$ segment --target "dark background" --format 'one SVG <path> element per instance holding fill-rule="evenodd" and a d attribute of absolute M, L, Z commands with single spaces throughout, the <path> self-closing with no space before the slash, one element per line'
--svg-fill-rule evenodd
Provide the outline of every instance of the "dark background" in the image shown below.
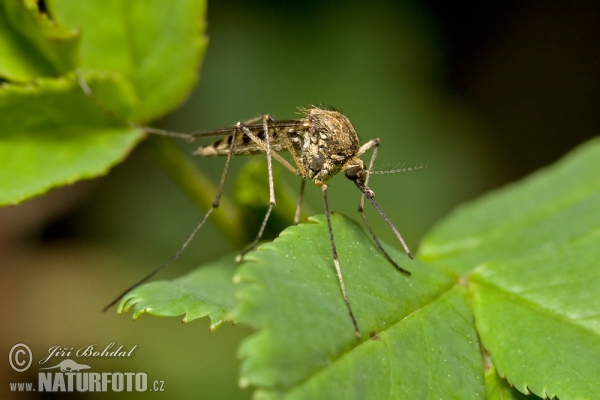
<path fill-rule="evenodd" d="M 600 65 L 600 7 L 597 2 L 506 1 L 491 5 L 474 2 L 412 1 L 359 2 L 309 1 L 295 3 L 223 1 L 209 3 L 208 20 L 209 47 L 201 71 L 200 84 L 182 108 L 160 122 L 162 126 L 181 131 L 216 128 L 266 113 L 282 119 L 297 116 L 296 106 L 327 103 L 349 116 L 363 142 L 377 136 L 382 142 L 376 167 L 386 169 L 403 163 L 428 165 L 424 171 L 401 175 L 374 177 L 371 183 L 380 204 L 396 224 L 414 251 L 427 231 L 455 207 L 551 163 L 599 131 Z M 247 328 L 226 326 L 210 334 L 205 319 L 182 326 L 179 318 L 160 319 L 144 316 L 138 321 L 99 311 L 114 296 L 172 254 L 180 246 L 202 215 L 153 163 L 143 145 L 104 178 L 59 189 L 16 207 L 0 208 L 0 296 L 2 303 L 2 348 L 7 352 L 14 343 L 28 343 L 39 359 L 53 345 L 81 347 L 85 344 L 139 346 L 134 359 L 93 362 L 106 370 L 147 372 L 152 379 L 163 379 L 170 397 L 249 398 L 252 392 L 237 389 L 237 343 L 251 331 Z M 235 249 L 225 234 L 209 223 L 180 261 L 160 277 L 176 276 Z M 357 191 L 345 178 L 335 178 L 330 185 L 332 209 L 356 218 Z M 308 214 L 323 213 L 320 193 L 309 182 L 307 189 Z M 217 181 L 224 159 L 198 159 L 193 161 Z M 235 160 L 225 194 L 232 196 L 235 191 L 235 177 L 248 159 Z M 393 236 L 370 210 L 375 231 L 385 241 L 394 244 Z M 33 377 L 12 373 L 6 363 L 0 363 L 2 380 L 25 381 Z M 299 182 L 290 175 L 283 184 L 296 191 Z M 194 146 L 183 145 L 188 153 Z"/>

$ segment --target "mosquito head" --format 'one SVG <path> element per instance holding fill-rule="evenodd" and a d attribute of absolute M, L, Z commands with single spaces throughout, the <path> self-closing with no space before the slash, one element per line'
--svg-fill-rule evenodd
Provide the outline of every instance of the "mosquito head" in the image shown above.
<path fill-rule="evenodd" d="M 368 172 L 363 161 L 356 157 L 349 160 L 344 166 L 343 171 L 346 177 L 357 184 L 364 185 L 367 179 L 369 173 Z"/>

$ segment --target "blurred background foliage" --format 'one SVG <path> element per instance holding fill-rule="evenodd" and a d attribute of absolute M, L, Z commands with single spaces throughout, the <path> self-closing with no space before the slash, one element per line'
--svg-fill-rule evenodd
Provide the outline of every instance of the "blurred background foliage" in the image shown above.
<path fill-rule="evenodd" d="M 162 127 L 183 132 L 221 127 L 267 113 L 281 119 L 297 116 L 297 106 L 326 103 L 349 116 L 363 142 L 376 136 L 382 139 L 376 169 L 392 168 L 399 164 L 426 163 L 426 170 L 403 175 L 376 176 L 370 181 L 380 203 L 415 251 L 422 236 L 434 223 L 459 204 L 553 162 L 570 149 L 599 132 L 600 68 L 600 5 L 596 2 L 521 2 L 513 0 L 491 5 L 473 1 L 451 2 L 418 0 L 357 2 L 321 1 L 289 2 L 266 1 L 252 2 L 222 0 L 208 3 L 209 48 L 201 71 L 200 84 L 180 109 L 159 123 Z M 2 300 L 2 348 L 8 350 L 16 342 L 28 343 L 37 355 L 54 345 L 79 347 L 87 344 L 139 346 L 133 359 L 93 362 L 101 369 L 119 371 L 146 371 L 151 379 L 163 379 L 169 397 L 220 398 L 249 398 L 252 391 L 237 389 L 236 344 L 250 332 L 247 328 L 226 326 L 211 334 L 206 319 L 181 326 L 180 320 L 143 317 L 138 320 L 99 311 L 119 292 L 173 254 L 203 215 L 154 164 L 144 143 L 122 164 L 114 168 L 107 177 L 59 189 L 16 207 L 0 208 L 0 296 Z M 177 263 L 161 275 L 161 279 L 176 276 L 236 249 L 225 234 L 208 224 Z M 335 178 L 330 184 L 330 204 L 335 211 L 357 218 L 358 191 L 343 178 Z M 320 192 L 309 182 L 306 192 L 307 214 L 323 212 Z M 225 159 L 194 159 L 195 163 L 217 181 Z M 248 158 L 234 159 L 225 194 L 233 198 L 237 177 Z M 392 234 L 372 210 L 367 211 L 380 238 L 395 245 Z M 298 192 L 299 181 L 282 169 L 285 191 Z M 1 363 L 0 376 L 9 377 L 8 363 Z M 26 382 L 34 377 L 21 375 L 17 378 Z M 186 153 L 195 148 L 183 142 Z"/>

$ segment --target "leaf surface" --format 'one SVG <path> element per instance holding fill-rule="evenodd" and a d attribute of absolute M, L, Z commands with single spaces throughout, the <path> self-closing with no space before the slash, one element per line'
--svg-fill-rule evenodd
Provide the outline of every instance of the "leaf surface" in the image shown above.
<path fill-rule="evenodd" d="M 216 329 L 227 319 L 227 315 L 235 305 L 234 294 L 236 289 L 233 283 L 234 272 L 238 265 L 235 261 L 233 256 L 228 256 L 203 266 L 184 276 L 168 281 L 158 281 L 145 284 L 131 291 L 122 299 L 118 308 L 118 313 L 124 313 L 133 308 L 133 318 L 136 319 L 144 313 L 161 317 L 177 316 L 185 314 L 183 321 L 188 322 L 208 315 L 211 320 L 210 330 Z"/>
<path fill-rule="evenodd" d="M 56 77 L 74 69 L 76 65 L 79 40 L 79 32 L 62 26 L 49 19 L 47 15 L 39 13 L 37 2 L 30 0 L 23 1 L 0 1 L 0 77 L 17 82 L 27 82 L 39 77 Z"/>
<path fill-rule="evenodd" d="M 428 236 L 423 253 L 428 262 L 408 259 L 404 254 L 384 244 L 387 251 L 402 267 L 412 272 L 410 278 L 397 272 L 378 251 L 363 228 L 340 214 L 332 214 L 333 229 L 348 296 L 363 336 L 357 341 L 333 265 L 325 216 L 310 217 L 309 222 L 285 229 L 278 238 L 249 253 L 234 278 L 242 284 L 238 293 L 239 304 L 232 313 L 235 320 L 259 329 L 241 345 L 238 353 L 243 358 L 241 384 L 256 386 L 258 398 L 462 398 L 520 399 L 530 392 L 540 397 L 569 399 L 600 398 L 600 301 L 600 164 L 600 140 L 585 144 L 549 168 L 463 207 L 444 221 Z M 484 377 L 480 341 L 495 366 Z M 503 219 L 492 215 L 498 210 L 504 211 Z M 526 207 L 527 211 L 513 209 L 515 205 Z"/>
<path fill-rule="evenodd" d="M 324 215 L 310 218 L 311 222 L 288 228 L 274 242 L 265 244 L 249 255 L 237 275 L 243 286 L 240 292 L 240 306 L 236 311 L 236 319 L 260 329 L 240 346 L 240 354 L 244 359 L 241 382 L 257 386 L 264 397 L 314 398 L 318 394 L 327 398 L 380 398 L 402 396 L 409 398 L 446 398 L 451 393 L 458 393 L 465 397 L 482 398 L 484 391 L 482 362 L 465 291 L 460 287 L 455 287 L 455 276 L 418 260 L 411 261 L 403 254 L 390 247 L 386 247 L 392 257 L 413 274 L 409 277 L 402 275 L 380 254 L 365 231 L 355 222 L 339 214 L 332 214 L 333 228 L 348 295 L 362 333 L 360 341 L 356 338 L 334 269 Z"/>
<path fill-rule="evenodd" d="M 529 400 L 539 399 L 539 397 L 532 395 L 527 396 L 518 391 L 510 386 L 507 381 L 499 376 L 494 368 L 492 368 L 485 374 L 486 392 L 486 400 L 522 400 L 531 399 Z"/>
<path fill-rule="evenodd" d="M 469 276 L 476 324 L 483 345 L 490 354 L 499 375 L 523 393 L 531 392 L 541 397 L 557 396 L 561 399 L 600 398 L 600 297 L 600 200 L 600 140 L 596 139 L 581 146 L 554 165 L 508 187 L 461 208 L 436 228 L 427 238 L 420 254 L 431 262 Z"/>
<path fill-rule="evenodd" d="M 181 102 L 197 82 L 198 68 L 207 46 L 207 40 L 204 34 L 205 27 L 206 1 L 188 0 L 173 2 L 158 0 L 94 0 L 90 1 L 52 0 L 48 5 L 57 20 L 66 25 L 79 28 L 83 33 L 81 43 L 81 69 L 85 72 L 117 72 L 133 86 L 138 102 L 132 119 L 137 122 L 149 121 L 163 115 L 172 110 Z"/>
<path fill-rule="evenodd" d="M 33 81 L 24 85 L 8 84 L 0 85 L 0 182 L 0 205 L 16 204 L 32 196 L 43 194 L 51 188 L 102 175 L 126 156 L 143 136 L 143 132 L 130 126 L 132 122 L 148 121 L 164 114 L 180 103 L 197 81 L 197 70 L 206 46 L 206 40 L 203 36 L 206 1 L 192 0 L 179 2 L 147 1 L 47 1 L 47 6 L 54 20 L 38 12 L 35 0 L 1 2 L 0 7 L 0 75 L 12 80 Z M 82 62 L 76 77 L 66 72 L 76 68 L 76 60 Z M 86 95 L 79 79 L 91 88 L 91 96 Z M 61 76 L 55 80 L 43 78 L 48 76 Z M 77 55 L 77 44 L 81 44 L 81 51 Z"/>
<path fill-rule="evenodd" d="M 571 241 L 600 226 L 599 200 L 600 192 L 600 140 L 596 139 L 577 149 L 558 162 L 500 190 L 489 193 L 476 201 L 460 207 L 426 236 L 419 252 L 420 257 L 425 260 L 442 264 L 462 274 L 468 274 L 480 263 L 492 260 L 512 260 L 525 256 L 569 245 Z"/>
<path fill-rule="evenodd" d="M 109 168 L 123 159 L 141 138 L 143 133 L 120 123 L 100 109 L 95 102 L 84 94 L 73 77 L 57 79 L 39 79 L 35 84 L 19 85 L 6 84 L 0 88 L 0 167 L 0 205 L 16 204 L 32 196 L 44 193 L 53 187 L 73 183 L 78 180 L 96 177 L 106 173 Z M 88 76 L 89 84 L 105 96 L 110 96 L 114 104 L 122 104 L 125 109 L 130 99 L 128 90 L 116 76 Z"/>

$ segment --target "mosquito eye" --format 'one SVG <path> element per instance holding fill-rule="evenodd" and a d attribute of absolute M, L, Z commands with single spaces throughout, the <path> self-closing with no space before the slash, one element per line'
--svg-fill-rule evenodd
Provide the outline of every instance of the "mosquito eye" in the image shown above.
<path fill-rule="evenodd" d="M 358 178 L 359 178 L 360 171 L 362 171 L 362 168 L 359 166 L 351 166 L 345 170 L 345 174 L 347 178 L 354 181 L 355 180 Z"/>
<path fill-rule="evenodd" d="M 368 175 L 367 171 L 363 169 L 360 169 L 357 174 L 357 181 L 363 184 L 366 182 Z"/>

